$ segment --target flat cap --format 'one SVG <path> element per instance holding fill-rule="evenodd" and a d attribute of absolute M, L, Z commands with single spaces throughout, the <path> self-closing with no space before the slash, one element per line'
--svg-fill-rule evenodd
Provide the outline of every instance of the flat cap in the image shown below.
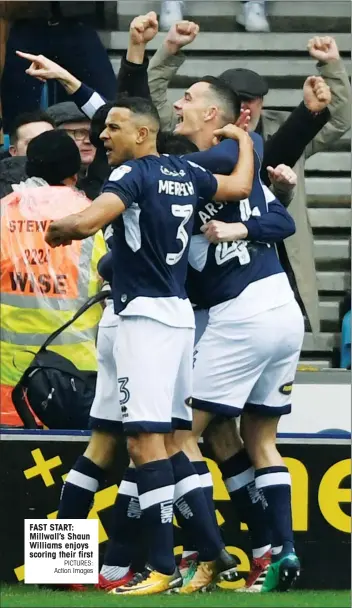
<path fill-rule="evenodd" d="M 269 89 L 267 81 L 257 73 L 251 70 L 239 68 L 237 69 L 231 69 L 227 70 L 220 75 L 220 79 L 224 80 L 227 84 L 240 98 L 249 99 L 253 99 L 265 96 L 268 92 Z"/>
<path fill-rule="evenodd" d="M 74 102 L 68 101 L 67 102 L 63 102 L 50 106 L 47 110 L 48 115 L 53 119 L 57 127 L 64 123 L 75 122 L 79 122 L 89 120 L 81 111 Z"/>

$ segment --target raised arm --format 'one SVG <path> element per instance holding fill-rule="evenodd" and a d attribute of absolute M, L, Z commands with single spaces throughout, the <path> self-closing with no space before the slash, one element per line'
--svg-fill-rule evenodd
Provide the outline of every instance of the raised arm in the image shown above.
<path fill-rule="evenodd" d="M 150 99 L 150 94 L 148 82 L 148 75 L 147 71 L 148 65 L 148 59 L 145 53 L 146 46 L 156 35 L 158 31 L 158 24 L 157 17 L 155 12 L 150 12 L 145 15 L 138 16 L 131 22 L 129 34 L 129 42 L 126 57 L 123 57 L 121 63 L 117 81 L 117 94 L 126 93 L 131 96 L 138 96 Z"/>
<path fill-rule="evenodd" d="M 57 80 L 64 88 L 68 95 L 72 95 L 72 99 L 87 117 L 91 119 L 99 108 L 106 104 L 106 100 L 101 95 L 83 83 L 61 66 L 43 55 L 35 55 L 18 51 L 16 52 L 19 56 L 31 62 L 31 65 L 27 68 L 26 73 L 31 76 L 43 82 L 50 80 Z"/>
<path fill-rule="evenodd" d="M 340 56 L 338 47 L 334 38 L 327 36 L 325 37 L 316 37 L 310 40 L 308 44 L 308 49 L 312 58 L 318 61 L 317 67 L 320 75 L 329 86 L 331 91 L 331 102 L 329 106 L 330 115 L 330 119 L 324 127 L 315 137 L 306 148 L 306 158 L 312 155 L 323 150 L 328 146 L 340 139 L 343 134 L 351 128 L 351 108 L 352 102 L 351 87 L 348 73 Z"/>
<path fill-rule="evenodd" d="M 262 181 L 269 186 L 269 177 L 267 173 L 267 166 L 275 167 L 280 164 L 284 164 L 293 167 L 305 151 L 306 147 L 329 120 L 330 116 L 328 106 L 331 101 L 331 93 L 329 87 L 322 78 L 311 76 L 305 81 L 303 90 L 304 100 L 289 116 L 274 135 L 270 139 L 265 142 L 263 162 L 261 173 Z"/>
<path fill-rule="evenodd" d="M 160 117 L 162 130 L 173 131 L 177 123 L 176 117 L 172 103 L 168 97 L 168 87 L 172 79 L 185 60 L 185 55 L 180 52 L 183 47 L 193 42 L 199 31 L 199 26 L 193 22 L 185 21 L 176 23 L 172 26 L 161 46 L 154 55 L 149 63 L 148 74 L 149 87 L 153 103 L 157 108 Z"/>
<path fill-rule="evenodd" d="M 35 55 L 19 51 L 16 51 L 16 54 L 21 57 L 30 61 L 31 65 L 26 69 L 26 73 L 31 76 L 34 77 L 43 82 L 53 79 L 57 80 L 64 88 L 67 94 L 71 95 L 79 89 L 82 83 L 74 76 L 71 73 L 61 66 L 43 55 Z"/>

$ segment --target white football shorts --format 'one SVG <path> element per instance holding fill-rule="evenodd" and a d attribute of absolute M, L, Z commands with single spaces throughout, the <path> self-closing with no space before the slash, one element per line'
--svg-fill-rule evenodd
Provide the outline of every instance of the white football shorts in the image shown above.
<path fill-rule="evenodd" d="M 238 321 L 229 319 L 229 307 L 226 311 L 226 320 L 211 309 L 207 326 L 195 348 L 192 404 L 193 408 L 232 418 L 241 414 L 243 410 L 255 412 L 262 415 L 277 416 L 291 412 L 291 393 L 304 336 L 304 323 L 302 313 L 296 301 L 292 300 L 286 304 Z"/>
<path fill-rule="evenodd" d="M 121 316 L 119 326 L 118 341 L 115 345 L 115 358 L 118 371 L 118 381 L 123 427 L 126 434 L 131 435 L 139 433 L 168 433 L 175 429 L 192 430 L 192 410 L 186 403 L 192 394 L 192 371 L 194 340 L 194 329 L 168 326 L 151 318 L 136 316 L 125 317 Z"/>
<path fill-rule="evenodd" d="M 103 313 L 99 326 L 97 342 L 97 354 L 98 370 L 95 397 L 91 408 L 89 426 L 92 429 L 122 433 L 122 421 L 121 408 L 119 403 L 118 384 L 118 375 L 114 353 L 115 344 L 118 340 L 118 332 L 120 317 L 114 314 L 112 300 L 109 300 Z"/>

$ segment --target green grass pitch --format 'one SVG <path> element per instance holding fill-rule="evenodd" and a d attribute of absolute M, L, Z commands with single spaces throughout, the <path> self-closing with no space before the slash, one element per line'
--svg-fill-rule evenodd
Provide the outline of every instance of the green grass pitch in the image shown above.
<path fill-rule="evenodd" d="M 91 607 L 102 608 L 116 606 L 123 608 L 171 608 L 184 607 L 225 608 L 229 607 L 250 608 L 283 608 L 287 607 L 300 608 L 344 608 L 350 606 L 350 591 L 293 591 L 283 594 L 251 594 L 237 593 L 233 591 L 218 590 L 211 593 L 196 594 L 191 596 L 163 595 L 140 597 L 118 597 L 95 591 L 88 591 L 79 593 L 41 589 L 36 586 L 19 584 L 14 586 L 2 585 L 0 597 L 1 608 L 70 608 L 78 607 L 87 608 Z"/>

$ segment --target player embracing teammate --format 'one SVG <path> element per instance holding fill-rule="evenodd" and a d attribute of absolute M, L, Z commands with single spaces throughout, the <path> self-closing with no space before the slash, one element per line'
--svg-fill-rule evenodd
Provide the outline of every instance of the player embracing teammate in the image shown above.
<path fill-rule="evenodd" d="M 275 244 L 294 233 L 294 221 L 260 179 L 263 145 L 259 135 L 249 136 L 232 125 L 238 118 L 241 107 L 235 94 L 217 79 L 205 78 L 192 86 L 175 106 L 180 119 L 175 132 L 197 146 L 200 151 L 180 158 L 156 153 L 158 117 L 151 103 L 139 99 L 121 100 L 110 110 L 102 136 L 113 171 L 101 194 L 88 211 L 52 224 L 47 236 L 48 244 L 56 246 L 89 236 L 110 222 L 113 228 L 112 251 L 109 260 L 115 314 L 119 318 L 109 354 L 101 357 L 96 398 L 92 410 L 93 435 L 89 447 L 66 478 L 59 511 L 59 517 L 85 517 L 106 470 L 111 465 L 122 431 L 127 435 L 131 466 L 126 470 L 115 507 L 115 524 L 108 562 L 103 567 L 105 586 L 120 594 L 141 595 L 176 589 L 186 594 L 208 587 L 221 576 L 234 573 L 234 563 L 226 552 L 217 526 L 213 502 L 211 477 L 197 445 L 198 438 L 212 421 L 208 436 L 233 503 L 251 533 L 254 561 L 246 589 L 287 590 L 299 573 L 299 562 L 294 551 L 291 509 L 290 476 L 276 448 L 276 431 L 280 416 L 289 412 L 291 391 L 303 338 L 303 318 L 276 253 Z M 173 555 L 172 516 L 174 512 L 189 544 L 182 575 L 176 567 Z M 189 299 L 199 308 L 209 312 L 208 324 L 196 348 L 192 387 L 192 352 L 194 336 L 194 318 Z M 147 536 L 148 556 L 145 569 L 135 575 L 129 569 L 138 544 L 141 523 Z M 233 421 L 241 415 L 241 434 Z M 227 436 L 221 447 L 218 436 Z"/>

